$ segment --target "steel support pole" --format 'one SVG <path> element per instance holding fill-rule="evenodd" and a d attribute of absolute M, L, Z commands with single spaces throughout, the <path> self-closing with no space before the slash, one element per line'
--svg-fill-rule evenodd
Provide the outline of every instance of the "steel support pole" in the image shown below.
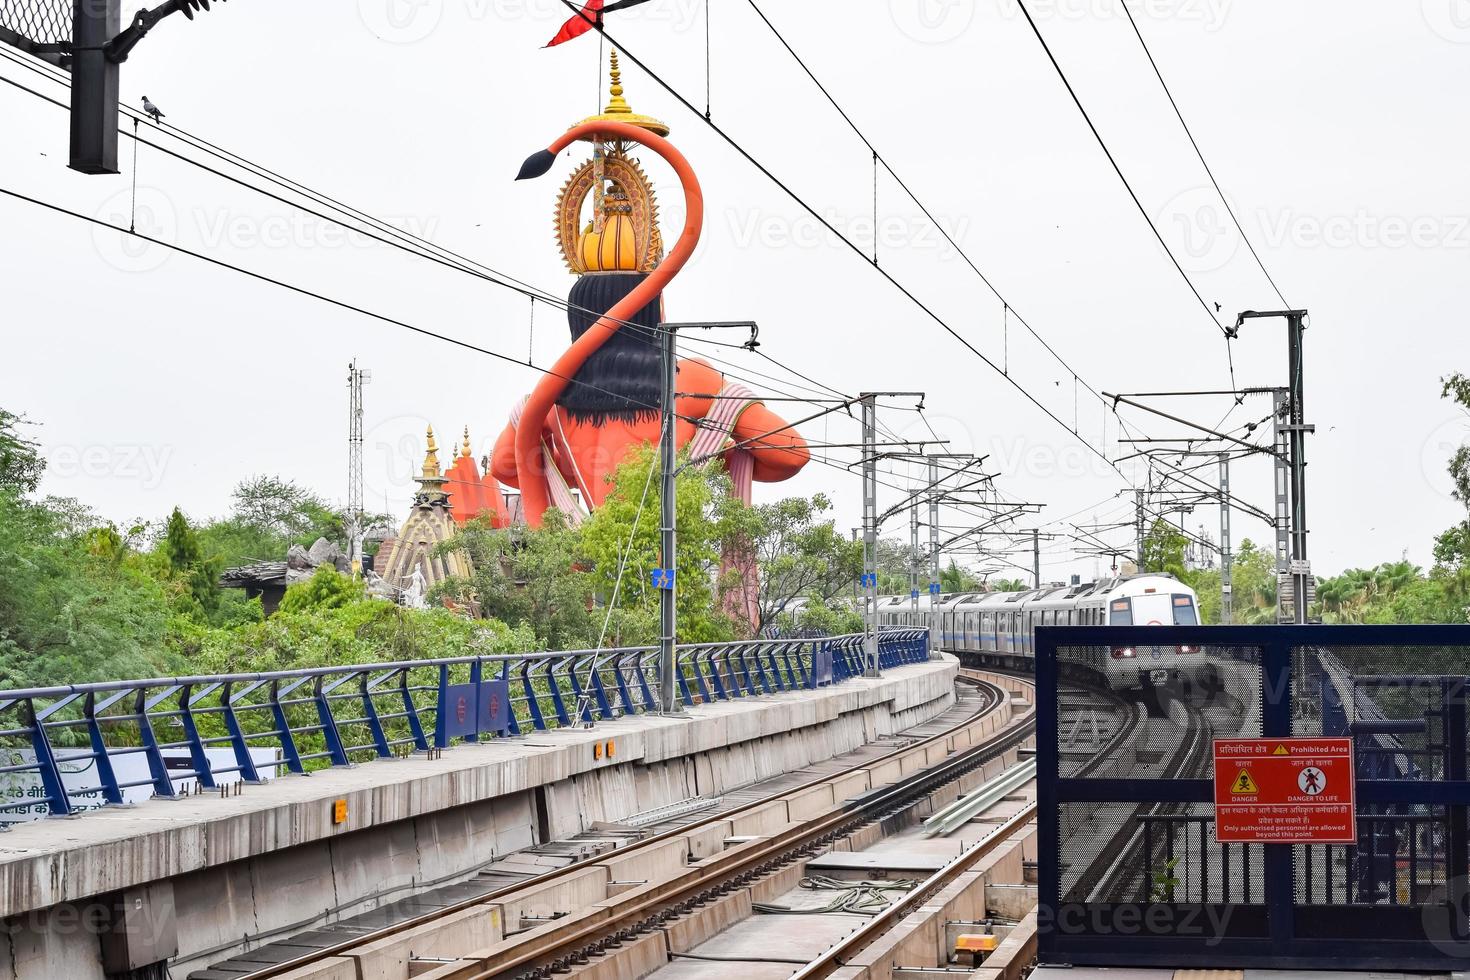
<path fill-rule="evenodd" d="M 1041 587 L 1041 567 L 1040 546 L 1039 529 L 1033 528 L 1032 534 L 1033 540 L 1033 561 L 1034 587 L 1038 589 Z"/>
<path fill-rule="evenodd" d="M 107 58 L 104 48 L 120 31 L 120 0 L 75 0 L 73 5 L 72 62 L 69 168 L 88 174 L 118 174 L 118 125 L 119 65 Z"/>
<path fill-rule="evenodd" d="M 675 429 L 676 355 L 675 328 L 666 324 L 662 336 L 662 357 L 663 379 L 661 397 L 662 419 L 660 443 L 661 490 L 661 567 L 671 573 L 676 569 L 676 452 Z M 660 591 L 660 647 L 659 666 L 661 711 L 666 714 L 677 711 L 675 644 L 676 622 L 676 590 L 678 583 L 676 575 L 673 583 L 666 583 Z"/>
<path fill-rule="evenodd" d="M 916 624 L 919 604 L 919 567 L 920 563 L 919 540 L 919 500 L 917 496 L 913 500 L 910 510 L 910 553 L 909 557 L 911 609 L 913 620 Z"/>
<path fill-rule="evenodd" d="M 1233 558 L 1231 531 L 1229 468 L 1229 453 L 1221 453 L 1219 457 L 1220 509 L 1220 555 L 1221 600 L 1220 623 L 1227 626 L 1233 622 L 1232 564 Z"/>
<path fill-rule="evenodd" d="M 877 531 L 876 438 L 876 398 L 874 394 L 864 393 L 861 398 L 863 433 L 863 515 L 865 591 L 867 602 L 865 650 L 865 676 L 878 677 L 877 607 L 878 590 L 876 580 Z"/>
<path fill-rule="evenodd" d="M 1136 494 L 1136 513 L 1135 517 L 1137 545 L 1136 562 L 1137 570 L 1140 574 L 1145 571 L 1144 565 L 1145 553 L 1145 493 L 1144 489 L 1137 489 Z"/>
<path fill-rule="evenodd" d="M 937 459 L 929 459 L 929 478 L 930 490 L 928 504 L 930 544 L 929 549 L 930 567 L 929 612 L 930 645 L 931 655 L 937 653 L 940 644 L 939 623 L 940 546 L 939 541 L 939 465 Z"/>
<path fill-rule="evenodd" d="M 1305 436 L 1311 430 L 1304 418 L 1303 337 L 1306 326 L 1306 311 L 1294 311 L 1288 314 L 1289 348 L 1290 423 L 1288 433 L 1291 454 L 1290 458 L 1292 562 L 1290 568 L 1293 585 L 1294 622 L 1301 625 L 1307 622 L 1310 570 L 1308 561 L 1305 477 Z"/>
<path fill-rule="evenodd" d="M 1290 452 L 1287 428 L 1287 418 L 1289 397 L 1286 389 L 1278 389 L 1273 392 L 1273 441 L 1275 452 L 1274 476 L 1275 552 L 1275 563 L 1277 574 L 1277 621 L 1281 623 L 1284 619 L 1284 596 L 1280 585 L 1290 568 L 1290 468 L 1287 460 Z"/>

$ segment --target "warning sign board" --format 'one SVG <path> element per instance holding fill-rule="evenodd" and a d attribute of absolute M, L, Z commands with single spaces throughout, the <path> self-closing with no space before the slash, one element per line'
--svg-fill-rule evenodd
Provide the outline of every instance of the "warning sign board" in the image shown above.
<path fill-rule="evenodd" d="M 1215 739 L 1214 744 L 1214 780 L 1217 839 L 1221 842 L 1271 843 L 1356 843 L 1352 741 L 1348 738 L 1288 738 L 1284 739 Z"/>

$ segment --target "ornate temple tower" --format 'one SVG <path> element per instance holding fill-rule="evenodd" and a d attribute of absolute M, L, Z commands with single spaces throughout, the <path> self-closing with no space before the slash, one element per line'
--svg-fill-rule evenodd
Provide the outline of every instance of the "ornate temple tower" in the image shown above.
<path fill-rule="evenodd" d="M 441 472 L 433 429 L 427 429 L 427 449 L 412 510 L 395 538 L 391 552 L 379 566 L 381 576 L 390 584 L 399 588 L 406 588 L 415 568 L 421 570 L 428 588 L 450 577 L 468 576 L 471 569 L 466 557 L 458 553 L 434 555 L 437 546 L 453 537 L 456 527 L 446 486 L 449 482 Z"/>

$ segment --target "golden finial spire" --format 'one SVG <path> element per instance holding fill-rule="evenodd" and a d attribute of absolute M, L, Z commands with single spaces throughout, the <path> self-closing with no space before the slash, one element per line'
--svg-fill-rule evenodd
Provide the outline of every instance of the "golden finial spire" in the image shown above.
<path fill-rule="evenodd" d="M 427 450 L 422 469 L 422 476 L 427 479 L 439 479 L 442 475 L 437 455 L 437 445 L 431 424 L 427 429 Z"/>
<path fill-rule="evenodd" d="M 468 426 L 466 425 L 463 432 L 462 455 L 466 457 L 472 457 L 471 442 Z"/>
<path fill-rule="evenodd" d="M 617 50 L 613 49 L 610 53 L 609 71 L 610 81 L 610 98 L 607 106 L 604 110 L 605 114 L 630 114 L 631 110 L 623 95 L 623 90 Z"/>
<path fill-rule="evenodd" d="M 607 105 L 602 113 L 583 121 L 618 121 L 641 127 L 662 136 L 667 136 L 669 132 L 668 125 L 659 120 L 633 112 L 624 97 L 617 50 L 611 50 L 609 59 L 610 95 Z"/>

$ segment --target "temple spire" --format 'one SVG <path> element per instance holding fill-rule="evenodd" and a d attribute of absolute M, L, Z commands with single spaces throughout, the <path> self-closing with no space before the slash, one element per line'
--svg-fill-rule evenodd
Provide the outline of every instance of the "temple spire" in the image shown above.
<path fill-rule="evenodd" d="M 660 120 L 633 112 L 624 96 L 617 50 L 610 52 L 609 67 L 609 100 L 603 112 L 598 115 L 590 117 L 582 122 L 607 121 L 622 122 L 641 127 L 661 136 L 668 136 L 669 126 Z"/>
<path fill-rule="evenodd" d="M 437 444 L 431 424 L 427 429 L 427 449 L 419 480 L 420 490 L 415 499 L 419 505 L 447 501 L 447 495 L 443 488 L 446 482 L 437 455 Z"/>

